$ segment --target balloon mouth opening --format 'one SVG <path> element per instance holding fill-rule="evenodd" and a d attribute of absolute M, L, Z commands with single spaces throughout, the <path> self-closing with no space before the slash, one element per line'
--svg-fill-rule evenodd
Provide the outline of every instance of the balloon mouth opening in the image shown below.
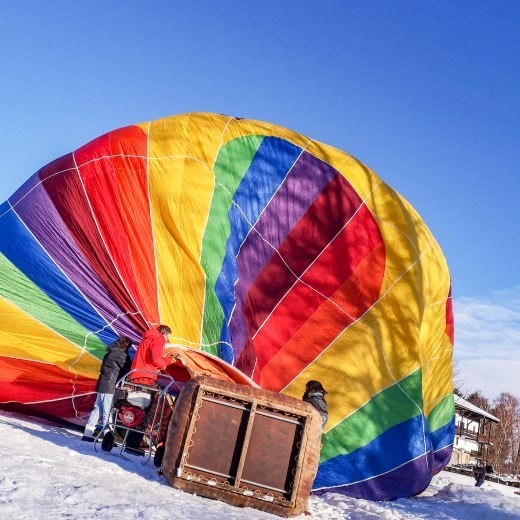
<path fill-rule="evenodd" d="M 167 344 L 163 352 L 165 357 L 170 359 L 164 371 L 169 375 L 173 377 L 176 382 L 181 383 L 185 383 L 194 378 L 200 376 L 207 376 L 248 386 L 258 387 L 258 385 L 235 367 L 220 358 L 202 350 L 175 344 Z"/>

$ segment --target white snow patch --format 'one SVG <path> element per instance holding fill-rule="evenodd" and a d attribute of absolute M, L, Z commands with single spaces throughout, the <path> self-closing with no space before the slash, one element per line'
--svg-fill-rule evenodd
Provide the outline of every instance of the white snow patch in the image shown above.
<path fill-rule="evenodd" d="M 96 453 L 91 444 L 80 442 L 80 433 L 13 414 L 2 414 L 0 421 L 0 519 L 18 520 L 40 518 L 65 519 L 160 519 L 207 520 L 240 519 L 263 520 L 279 518 L 250 508 L 239 508 L 172 489 L 159 474 L 153 464 L 141 465 L 141 459 L 124 460 L 115 454 Z M 514 494 L 515 488 L 487 482 L 480 488 L 474 488 L 474 478 L 443 472 L 434 478 L 429 488 L 419 497 L 386 502 L 376 502 L 351 498 L 337 493 L 329 493 L 319 496 L 311 496 L 308 508 L 310 514 L 299 519 L 348 520 L 406 520 L 419 518 L 450 520 L 511 520 L 520 518 L 520 496 Z"/>

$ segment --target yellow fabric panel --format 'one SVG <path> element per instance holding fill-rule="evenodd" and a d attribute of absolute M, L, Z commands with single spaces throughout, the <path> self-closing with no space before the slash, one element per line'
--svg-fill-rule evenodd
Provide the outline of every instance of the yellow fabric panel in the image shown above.
<path fill-rule="evenodd" d="M 283 392 L 300 399 L 304 390 L 306 381 L 313 379 L 321 382 L 328 392 L 327 399 L 329 406 L 329 419 L 327 423 L 327 430 L 331 429 L 342 420 L 363 405 L 377 392 L 395 382 L 388 370 L 383 370 L 385 363 L 383 352 L 378 343 L 376 336 L 369 331 L 362 320 L 357 322 L 349 327 L 337 338 L 319 359 L 307 367 Z M 376 371 L 373 367 L 382 367 Z"/>
<path fill-rule="evenodd" d="M 280 127 L 276 125 L 265 122 L 252 120 L 238 120 L 233 117 L 229 123 L 223 136 L 223 142 L 224 144 L 234 139 L 248 135 L 258 135 L 271 137 L 278 137 L 286 140 L 294 144 L 303 148 L 309 143 L 309 138 L 285 128 Z"/>
<path fill-rule="evenodd" d="M 428 282 L 428 291 L 429 297 L 423 318 L 420 337 L 420 353 L 423 366 L 423 395 L 425 414 L 428 415 L 433 408 L 438 404 L 440 400 L 453 391 L 452 380 L 452 365 L 453 347 L 445 330 L 446 324 L 446 299 L 449 293 L 450 281 L 447 275 L 440 281 L 435 264 L 444 260 L 439 250 L 431 250 L 429 261 L 425 268 L 426 269 L 425 278 Z"/>
<path fill-rule="evenodd" d="M 279 126 L 261 121 L 232 119 L 225 131 L 223 141 L 224 143 L 245 135 L 259 135 L 279 137 L 305 149 L 311 154 L 329 164 L 345 176 L 364 200 L 380 181 L 379 177 L 372 171 L 353 157 L 338 149 Z"/>
<path fill-rule="evenodd" d="M 150 197 L 157 267 L 161 321 L 172 328 L 172 337 L 198 343 L 200 339 L 201 322 L 204 297 L 204 273 L 199 263 L 202 239 L 214 186 L 214 175 L 211 169 L 219 150 L 222 134 L 228 119 L 220 116 L 186 115 L 156 121 L 151 124 L 149 138 L 149 158 L 148 165 Z"/>
<path fill-rule="evenodd" d="M 421 318 L 421 329 L 418 343 L 421 363 L 423 367 L 423 391 L 424 411 L 427 416 L 440 400 L 452 392 L 452 363 L 453 347 L 446 332 L 446 301 L 448 297 L 451 283 L 445 259 L 441 249 L 416 211 L 406 200 L 399 196 L 402 204 L 414 222 L 414 227 L 417 231 L 417 241 L 419 250 L 424 253 L 421 262 L 421 284 L 420 293 L 423 297 L 423 308 Z"/>
<path fill-rule="evenodd" d="M 81 349 L 28 315 L 0 296 L 0 314 L 2 318 L 2 330 L 0 350 L 4 356 L 45 362 L 53 364 L 66 371 L 83 376 L 97 379 L 99 373 L 100 361 L 86 352 L 82 353 Z"/>

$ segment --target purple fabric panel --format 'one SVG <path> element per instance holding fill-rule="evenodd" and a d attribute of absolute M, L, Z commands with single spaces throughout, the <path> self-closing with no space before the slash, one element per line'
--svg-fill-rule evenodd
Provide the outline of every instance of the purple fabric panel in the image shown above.
<path fill-rule="evenodd" d="M 433 474 L 436 474 L 442 470 L 448 464 L 452 454 L 453 448 L 453 444 L 439 450 L 434 453 L 433 470 Z"/>
<path fill-rule="evenodd" d="M 433 457 L 431 451 L 426 454 L 394 470 L 382 475 L 355 484 L 332 488 L 313 491 L 313 494 L 322 494 L 326 492 L 332 492 L 341 493 L 351 497 L 372 500 L 393 500 L 398 498 L 417 495 L 427 488 L 432 478 Z"/>
<path fill-rule="evenodd" d="M 246 342 L 248 332 L 242 309 L 248 292 L 254 281 L 263 268 L 276 252 L 266 241 L 278 248 L 290 231 L 303 216 L 310 206 L 337 172 L 330 166 L 307 152 L 303 152 L 270 202 L 260 217 L 254 228 L 258 233 L 252 229 L 244 241 L 237 256 L 238 280 L 235 289 L 235 306 L 229 324 L 229 328 L 236 359 L 242 351 Z"/>
<path fill-rule="evenodd" d="M 10 200 L 15 207 L 16 212 L 55 262 L 104 318 L 110 323 L 119 314 L 123 312 L 111 297 L 106 288 L 87 263 L 65 224 L 56 210 L 42 184 L 38 184 L 39 180 L 35 174 Z M 136 333 L 126 315 L 113 324 L 112 328 L 119 334 L 124 334 L 128 336 L 134 341 L 139 342 L 141 338 Z"/>

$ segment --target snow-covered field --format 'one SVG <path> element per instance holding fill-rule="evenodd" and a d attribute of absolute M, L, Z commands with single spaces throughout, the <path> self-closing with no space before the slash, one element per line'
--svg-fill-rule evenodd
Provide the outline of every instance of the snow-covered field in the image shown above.
<path fill-rule="evenodd" d="M 237 508 L 172 489 L 158 474 L 152 462 L 143 467 L 138 458 L 129 462 L 114 454 L 96 453 L 91 444 L 81 442 L 79 432 L 57 427 L 11 414 L 2 414 L 0 420 L 0 519 L 83 519 L 106 518 L 128 519 L 137 518 L 158 520 L 163 519 L 213 520 L 230 519 L 273 519 L 278 517 L 251 509 Z M 469 477 L 443 472 L 435 477 L 430 487 L 419 497 L 388 502 L 374 502 L 353 499 L 332 492 L 309 500 L 310 515 L 301 518 L 369 520 L 377 519 L 394 520 L 421 518 L 449 520 L 520 519 L 520 496 L 514 494 L 514 488 L 488 482 L 480 489 L 473 486 L 474 480 Z"/>

